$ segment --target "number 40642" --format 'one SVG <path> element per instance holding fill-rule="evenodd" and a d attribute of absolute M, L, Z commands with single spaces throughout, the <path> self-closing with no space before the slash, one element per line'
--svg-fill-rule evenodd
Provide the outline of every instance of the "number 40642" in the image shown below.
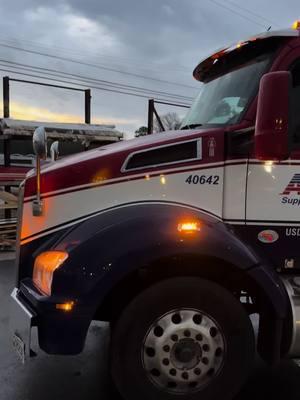
<path fill-rule="evenodd" d="M 192 184 L 203 184 L 218 185 L 219 183 L 219 176 L 217 175 L 208 175 L 210 176 L 204 175 L 189 175 L 185 181 L 185 183 Z"/>

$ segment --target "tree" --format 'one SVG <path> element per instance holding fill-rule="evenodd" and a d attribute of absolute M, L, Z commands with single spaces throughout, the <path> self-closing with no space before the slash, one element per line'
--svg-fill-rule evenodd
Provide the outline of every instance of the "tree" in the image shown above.
<path fill-rule="evenodd" d="M 137 137 L 147 135 L 148 131 L 148 128 L 144 126 L 142 126 L 136 130 L 135 133 L 135 137 Z"/>
<path fill-rule="evenodd" d="M 161 116 L 160 118 L 163 125 L 166 131 L 171 130 L 176 130 L 180 128 L 181 122 L 179 115 L 175 112 L 170 112 L 166 114 Z M 154 132 L 160 132 L 162 131 L 160 126 L 156 118 L 154 118 Z"/>

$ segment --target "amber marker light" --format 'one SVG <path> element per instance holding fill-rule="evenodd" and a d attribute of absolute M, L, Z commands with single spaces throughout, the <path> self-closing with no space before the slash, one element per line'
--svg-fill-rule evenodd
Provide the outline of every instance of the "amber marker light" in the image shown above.
<path fill-rule="evenodd" d="M 33 281 L 39 290 L 46 295 L 50 296 L 51 295 L 53 275 L 54 271 L 60 267 L 68 257 L 68 253 L 63 251 L 47 251 L 42 253 L 37 256 L 34 263 L 33 276 Z"/>
<path fill-rule="evenodd" d="M 296 30 L 300 30 L 300 20 L 297 20 L 293 23 L 292 28 L 292 29 Z"/>
<path fill-rule="evenodd" d="M 68 312 L 72 311 L 73 308 L 75 303 L 73 302 L 75 301 L 71 301 L 69 302 L 68 302 L 60 304 L 56 304 L 56 309 L 62 310 L 66 312 Z"/>
<path fill-rule="evenodd" d="M 201 227 L 199 221 L 184 221 L 186 222 L 179 223 L 177 227 L 177 230 L 181 233 L 185 233 L 190 234 L 201 230 Z"/>

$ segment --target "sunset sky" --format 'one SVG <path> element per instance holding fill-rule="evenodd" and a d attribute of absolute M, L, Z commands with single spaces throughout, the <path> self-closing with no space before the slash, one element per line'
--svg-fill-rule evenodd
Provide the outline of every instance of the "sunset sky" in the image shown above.
<path fill-rule="evenodd" d="M 156 90 L 193 98 L 199 89 L 199 83 L 192 78 L 192 70 L 202 58 L 223 45 L 243 39 L 250 35 L 264 30 L 271 25 L 273 29 L 290 26 L 292 22 L 300 16 L 299 1 L 289 0 L 282 2 L 267 0 L 254 0 L 250 3 L 245 0 L 162 0 L 149 1 L 143 0 L 50 0 L 0 0 L 1 23 L 0 28 L 0 75 L 21 78 L 7 61 L 25 64 L 32 67 L 47 68 L 91 78 L 104 80 Z M 11 115 L 16 118 L 73 122 L 83 121 L 84 94 L 15 83 L 11 83 Z M 147 118 L 147 99 L 92 89 L 92 123 L 115 123 L 117 128 L 130 134 L 141 125 L 145 125 Z M 162 107 L 158 107 L 161 113 L 176 110 Z M 177 109 L 182 116 L 185 110 Z"/>

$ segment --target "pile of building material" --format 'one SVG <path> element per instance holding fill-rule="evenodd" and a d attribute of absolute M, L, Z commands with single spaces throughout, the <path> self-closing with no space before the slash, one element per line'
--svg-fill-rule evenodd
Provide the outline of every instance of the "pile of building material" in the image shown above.
<path fill-rule="evenodd" d="M 123 133 L 116 130 L 114 125 L 83 124 L 58 123 L 35 121 L 17 120 L 9 118 L 2 118 L 0 121 L 0 151 L 0 250 L 14 248 L 16 233 L 17 199 L 18 187 L 25 178 L 26 174 L 35 164 L 35 158 L 31 144 L 33 134 L 36 128 L 42 126 L 44 127 L 50 143 L 56 141 L 70 143 L 68 146 L 75 142 L 80 144 L 78 151 L 81 151 L 123 140 Z M 17 142 L 22 144 L 19 148 L 18 155 L 13 149 L 13 143 Z M 30 146 L 26 145 L 27 151 L 23 148 L 23 143 L 28 143 Z M 60 158 L 68 153 L 60 152 Z M 68 154 L 74 154 L 72 148 Z"/>
<path fill-rule="evenodd" d="M 101 144 L 117 142 L 123 139 L 123 133 L 116 130 L 114 125 L 85 124 L 58 123 L 35 121 L 18 120 L 9 118 L 0 119 L 0 134 L 3 138 L 12 139 L 30 137 L 31 138 L 35 129 L 40 126 L 44 127 L 47 133 L 47 138 L 55 140 L 72 140 L 70 141 L 79 140 L 91 142 L 96 142 Z"/>

